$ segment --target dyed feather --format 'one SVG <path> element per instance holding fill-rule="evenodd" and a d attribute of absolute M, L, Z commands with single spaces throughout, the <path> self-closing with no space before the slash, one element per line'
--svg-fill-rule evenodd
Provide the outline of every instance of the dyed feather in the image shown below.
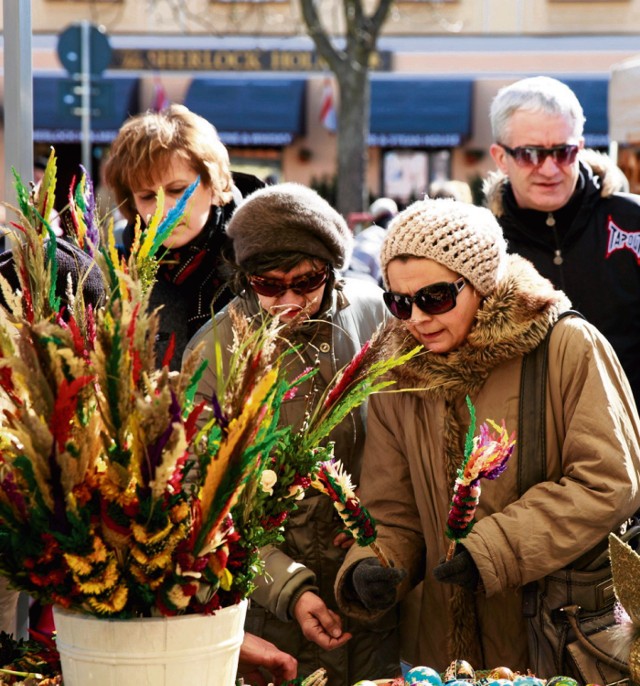
<path fill-rule="evenodd" d="M 159 225 L 150 251 L 151 255 L 155 255 L 158 250 L 169 237 L 174 229 L 182 220 L 185 214 L 187 208 L 187 204 L 200 182 L 199 176 L 185 191 L 174 207 L 168 212 L 165 218 Z"/>
<path fill-rule="evenodd" d="M 216 530 L 237 499 L 255 459 L 259 453 L 246 450 L 257 432 L 261 409 L 277 378 L 277 370 L 272 370 L 264 376 L 247 401 L 240 416 L 230 422 L 227 434 L 221 444 L 217 454 L 209 465 L 200 496 L 202 517 L 202 530 L 197 540 L 197 553 Z M 225 487 L 221 488 L 224 481 Z"/>
<path fill-rule="evenodd" d="M 509 435 L 503 422 L 502 427 L 488 419 L 488 424 L 495 430 L 493 435 L 486 423 L 481 426 L 479 435 L 475 436 L 476 420 L 475 409 L 468 395 L 466 399 L 471 419 L 470 425 L 465 440 L 465 455 L 461 466 L 458 470 L 446 530 L 446 536 L 452 540 L 452 546 L 455 547 L 455 542 L 465 538 L 471 531 L 475 522 L 475 516 L 481 493 L 480 479 L 497 479 L 504 471 L 515 446 L 515 434 Z"/>

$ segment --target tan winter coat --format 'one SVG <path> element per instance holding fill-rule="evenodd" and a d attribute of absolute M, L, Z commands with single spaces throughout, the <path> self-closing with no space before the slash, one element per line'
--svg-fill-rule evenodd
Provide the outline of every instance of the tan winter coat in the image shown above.
<path fill-rule="evenodd" d="M 609 344 L 592 325 L 576 317 L 563 318 L 554 329 L 550 342 L 546 415 L 547 480 L 533 487 L 518 500 L 517 478 L 519 454 L 517 445 L 506 472 L 495 481 L 483 481 L 476 526 L 464 543 L 479 568 L 482 586 L 469 601 L 476 604 L 477 627 L 466 626 L 464 608 L 454 631 L 450 607 L 458 587 L 436 581 L 431 572 L 445 554 L 449 543 L 445 531 L 455 473 L 463 455 L 463 439 L 470 420 L 464 397 L 469 394 L 476 408 L 478 425 L 489 418 L 499 422 L 504 418 L 508 431 L 517 430 L 522 356 L 537 345 L 560 310 L 567 309 L 568 301 L 519 256 L 510 256 L 508 277 L 493 295 L 485 300 L 464 346 L 446 356 L 426 353 L 398 370 L 397 379 L 404 388 L 429 388 L 422 392 L 377 395 L 370 401 L 361 492 L 362 499 L 378 523 L 379 541 L 397 565 L 409 571 L 400 595 L 424 578 L 424 588 L 417 614 L 419 623 L 413 626 L 402 651 L 414 654 L 414 662 L 442 670 L 455 658 L 469 659 L 476 669 L 505 665 L 524 672 L 529 666 L 527 641 L 521 606 L 521 586 L 569 564 L 602 540 L 610 530 L 640 507 L 640 421 L 633 406 L 629 385 Z M 348 599 L 345 589 L 347 571 L 360 559 L 371 554 L 365 549 L 351 549 L 339 574 L 336 590 L 340 606 L 355 617 L 369 616 L 362 605 Z M 448 633 L 464 632 L 466 627 L 479 642 L 480 653 L 457 655 L 448 653 Z M 390 348 L 405 348 L 415 344 L 395 322 L 386 341 Z"/>
<path fill-rule="evenodd" d="M 373 674 L 390 677 L 399 673 L 399 660 L 395 635 L 397 612 L 392 612 L 385 620 L 366 628 L 353 619 L 344 618 L 343 628 L 355 635 L 344 647 L 327 652 L 305 639 L 291 615 L 292 606 L 303 591 L 310 590 L 317 592 L 331 609 L 338 612 L 333 589 L 336 575 L 347 553 L 331 543 L 343 527 L 330 498 L 310 489 L 286 524 L 285 542 L 281 546 L 265 548 L 262 553 L 267 573 L 257 580 L 257 587 L 244 629 L 265 638 L 296 657 L 301 677 L 322 666 L 328 670 L 329 686 L 346 686 Z M 292 355 L 287 370 L 289 378 L 296 378 L 308 366 L 319 365 L 319 373 L 314 377 L 315 393 L 319 396 L 338 371 L 351 360 L 386 317 L 380 289 L 375 285 L 356 279 L 346 279 L 343 290 L 335 290 L 333 305 L 328 314 L 302 327 L 290 338 L 292 345 L 302 344 L 301 355 Z M 335 442 L 335 456 L 342 461 L 355 483 L 359 482 L 364 438 L 365 406 L 344 420 L 330 436 Z M 200 383 L 198 393 L 201 399 L 208 399 L 216 385 L 215 369 L 212 364 L 214 339 L 213 324 L 208 324 L 190 341 L 185 356 L 202 340 L 206 345 L 203 355 L 210 363 Z M 281 423 L 300 426 L 308 406 L 306 397 L 313 393 L 310 382 L 282 407 Z M 227 308 L 216 316 L 216 336 L 223 350 L 228 350 L 232 342 L 231 319 Z M 228 306 L 239 307 L 247 316 L 259 316 L 259 306 L 252 297 L 248 300 L 237 298 Z"/>

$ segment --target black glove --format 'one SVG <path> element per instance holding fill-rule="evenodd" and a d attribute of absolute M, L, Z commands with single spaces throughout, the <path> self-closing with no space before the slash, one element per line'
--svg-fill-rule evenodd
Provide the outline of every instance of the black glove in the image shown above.
<path fill-rule="evenodd" d="M 396 602 L 396 591 L 397 587 L 406 575 L 406 570 L 389 567 L 384 567 L 377 558 L 367 558 L 357 563 L 351 574 L 351 584 L 356 597 L 369 610 L 386 610 L 392 607 Z"/>
<path fill-rule="evenodd" d="M 443 583 L 459 584 L 462 587 L 473 591 L 477 588 L 480 577 L 477 567 L 470 553 L 462 546 L 458 544 L 456 547 L 456 552 L 453 558 L 447 562 L 442 559 L 437 567 L 434 568 L 433 573 L 436 579 Z"/>

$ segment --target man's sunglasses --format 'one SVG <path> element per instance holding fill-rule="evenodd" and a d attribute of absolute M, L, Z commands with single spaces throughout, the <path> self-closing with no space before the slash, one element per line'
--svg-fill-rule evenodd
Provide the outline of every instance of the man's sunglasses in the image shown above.
<path fill-rule="evenodd" d="M 283 280 L 270 278 L 254 275 L 248 276 L 248 282 L 252 289 L 258 294 L 267 297 L 280 297 L 290 290 L 297 295 L 304 295 L 316 290 L 326 283 L 329 275 L 329 267 L 325 266 L 320 270 L 302 275 L 287 282 Z"/>
<path fill-rule="evenodd" d="M 573 164 L 579 149 L 579 145 L 571 144 L 559 145 L 550 147 L 534 146 L 524 146 L 511 148 L 501 143 L 499 145 L 513 158 L 518 166 L 525 167 L 537 167 L 542 165 L 548 157 L 552 157 L 555 163 L 561 166 L 567 166 Z"/>
<path fill-rule="evenodd" d="M 413 302 L 419 309 L 428 314 L 433 315 L 443 314 L 451 310 L 456 306 L 457 296 L 466 284 L 465 278 L 461 277 L 452 283 L 440 282 L 421 288 L 412 296 L 394 293 L 386 290 L 383 295 L 385 304 L 393 316 L 402 320 L 407 320 L 411 318 Z"/>

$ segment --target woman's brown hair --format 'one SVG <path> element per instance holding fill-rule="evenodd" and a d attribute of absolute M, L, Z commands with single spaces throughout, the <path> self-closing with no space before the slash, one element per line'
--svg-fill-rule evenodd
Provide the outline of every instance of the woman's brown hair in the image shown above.
<path fill-rule="evenodd" d="M 154 185 L 159 175 L 158 170 L 166 169 L 174 155 L 181 157 L 200 175 L 200 182 L 214 191 L 218 206 L 223 206 L 232 200 L 232 180 L 228 153 L 212 124 L 182 105 L 172 105 L 165 110 L 158 112 L 149 111 L 132 117 L 124 123 L 112 144 L 105 168 L 105 181 L 113 191 L 122 213 L 128 221 L 133 221 L 136 215 L 133 192 L 141 187 Z"/>

